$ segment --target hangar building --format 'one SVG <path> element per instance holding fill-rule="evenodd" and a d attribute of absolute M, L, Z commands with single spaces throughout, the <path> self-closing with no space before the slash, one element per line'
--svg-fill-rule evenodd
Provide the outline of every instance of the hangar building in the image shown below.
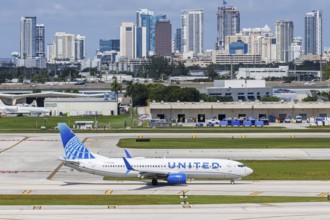
<path fill-rule="evenodd" d="M 152 102 L 150 105 L 150 113 L 152 118 L 166 119 L 178 122 L 204 122 L 209 119 L 217 119 L 221 120 L 230 117 L 235 118 L 244 117 L 267 118 L 272 122 L 279 118 L 283 119 L 287 117 L 294 117 L 298 115 L 302 116 L 303 120 L 306 120 L 311 117 L 326 117 L 330 116 L 330 102 L 318 103 L 303 103 L 285 102 L 281 103 L 245 102 L 230 102 L 225 103 L 217 102 Z"/>
<path fill-rule="evenodd" d="M 107 101 L 102 98 L 45 98 L 45 108 L 51 110 L 51 115 L 56 116 L 60 115 L 65 114 L 69 116 L 94 115 L 107 115 L 105 116 L 114 115 L 118 115 L 118 109 L 116 100 L 111 101 Z"/>

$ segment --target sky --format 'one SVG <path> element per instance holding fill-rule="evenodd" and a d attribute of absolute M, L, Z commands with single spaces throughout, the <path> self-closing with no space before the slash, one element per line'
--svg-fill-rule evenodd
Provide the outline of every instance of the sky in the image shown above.
<path fill-rule="evenodd" d="M 46 27 L 46 44 L 52 43 L 55 32 L 65 32 L 73 34 L 80 34 L 86 36 L 86 53 L 87 57 L 93 57 L 98 47 L 99 39 L 106 39 L 119 38 L 119 28 L 122 22 L 136 22 L 136 9 L 145 8 L 153 11 L 157 14 L 166 14 L 172 25 L 172 33 L 174 37 L 175 29 L 181 27 L 181 10 L 188 9 L 204 9 L 204 36 L 205 40 L 204 45 L 205 49 L 214 49 L 215 41 L 217 36 L 216 21 L 217 8 L 222 5 L 222 1 L 216 0 L 42 0 L 41 0 L 0 0 L 1 5 L 0 10 L 0 58 L 8 58 L 12 52 L 19 51 L 20 17 L 25 16 L 37 16 L 37 23 L 43 23 Z M 306 12 L 316 9 L 323 11 L 323 40 L 325 48 L 330 46 L 330 30 L 329 26 L 330 16 L 330 4 L 329 0 L 227 0 L 227 5 L 236 7 L 240 11 L 241 19 L 241 28 L 258 27 L 262 27 L 267 24 L 274 33 L 276 20 L 287 19 L 294 21 L 294 35 L 304 37 L 304 17 Z"/>

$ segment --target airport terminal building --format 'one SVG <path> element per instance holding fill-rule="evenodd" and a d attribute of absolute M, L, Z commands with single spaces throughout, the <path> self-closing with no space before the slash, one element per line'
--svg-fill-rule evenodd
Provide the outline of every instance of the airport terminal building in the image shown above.
<path fill-rule="evenodd" d="M 287 117 L 294 117 L 298 115 L 302 116 L 303 121 L 313 117 L 326 117 L 330 116 L 330 102 L 318 103 L 308 103 L 280 102 L 276 103 L 254 102 L 232 102 L 228 103 L 216 102 L 152 102 L 150 105 L 150 114 L 153 119 L 165 119 L 178 122 L 204 122 L 209 119 L 217 119 L 221 120 L 225 118 L 238 118 L 243 117 L 266 118 L 273 122 L 278 118 L 284 119 Z"/>

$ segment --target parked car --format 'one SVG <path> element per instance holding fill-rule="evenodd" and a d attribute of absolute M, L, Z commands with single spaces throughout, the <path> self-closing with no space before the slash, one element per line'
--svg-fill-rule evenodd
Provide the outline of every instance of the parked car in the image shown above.
<path fill-rule="evenodd" d="M 291 123 L 291 117 L 286 117 L 284 121 L 284 123 Z"/>
<path fill-rule="evenodd" d="M 302 123 L 302 117 L 299 115 L 295 117 L 296 124 L 297 123 Z"/>

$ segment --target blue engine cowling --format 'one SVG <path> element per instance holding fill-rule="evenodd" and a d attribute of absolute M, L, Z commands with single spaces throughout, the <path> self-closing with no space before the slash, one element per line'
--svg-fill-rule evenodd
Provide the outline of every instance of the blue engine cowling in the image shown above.
<path fill-rule="evenodd" d="M 169 174 L 167 178 L 167 180 L 168 184 L 185 184 L 187 180 L 187 175 L 183 173 L 176 173 L 174 174 Z"/>

